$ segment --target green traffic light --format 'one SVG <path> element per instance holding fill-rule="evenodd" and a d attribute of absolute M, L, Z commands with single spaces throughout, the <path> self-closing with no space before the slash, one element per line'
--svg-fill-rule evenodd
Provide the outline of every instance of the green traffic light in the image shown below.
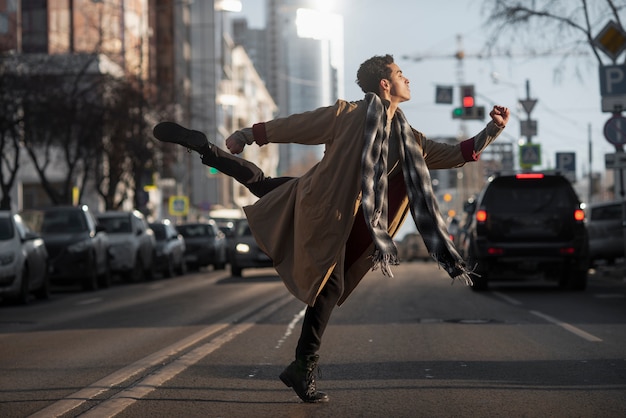
<path fill-rule="evenodd" d="M 216 168 L 212 167 L 209 167 L 209 173 L 212 175 L 218 174 L 219 172 Z"/>
<path fill-rule="evenodd" d="M 459 117 L 463 116 L 464 112 L 463 108 L 454 108 L 453 113 L 453 114 L 455 117 Z"/>

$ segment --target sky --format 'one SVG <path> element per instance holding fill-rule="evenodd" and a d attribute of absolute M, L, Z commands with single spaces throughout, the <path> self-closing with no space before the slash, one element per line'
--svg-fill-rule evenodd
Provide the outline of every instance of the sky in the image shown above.
<path fill-rule="evenodd" d="M 404 73 L 410 80 L 412 99 L 401 106 L 411 125 L 428 137 L 455 136 L 461 132 L 461 122 L 451 119 L 452 108 L 459 106 L 458 86 L 454 91 L 454 105 L 435 104 L 435 89 L 437 85 L 456 86 L 463 84 L 474 84 L 477 104 L 487 107 L 487 112 L 496 104 L 507 106 L 513 111 L 508 126 L 498 140 L 516 143 L 522 139 L 519 120 L 527 120 L 527 115 L 518 102 L 527 97 L 526 86 L 528 81 L 531 99 L 538 100 L 529 117 L 537 121 L 538 135 L 532 138 L 532 142 L 542 144 L 542 165 L 535 168 L 554 168 L 557 152 L 576 152 L 577 177 L 585 176 L 589 169 L 589 141 L 591 140 L 592 158 L 591 167 L 594 172 L 604 172 L 604 154 L 615 152 L 615 148 L 604 138 L 604 125 L 612 114 L 601 112 L 601 102 L 598 64 L 594 56 L 569 57 L 564 67 L 561 56 L 542 58 L 519 57 L 480 59 L 475 57 L 483 48 L 487 37 L 486 14 L 482 10 L 483 0 L 449 0 L 444 2 L 405 0 L 337 0 L 329 2 L 336 12 L 342 14 L 344 19 L 345 78 L 345 100 L 359 100 L 364 96 L 354 81 L 359 64 L 373 55 L 392 54 Z M 251 27 L 264 27 L 264 0 L 242 0 L 243 8 L 241 14 L 247 18 Z M 470 137 L 484 128 L 485 121 L 465 121 L 465 130 Z M 458 60 L 451 58 L 459 48 L 459 36 L 466 56 L 460 68 Z M 423 57 L 422 61 L 407 60 L 405 56 Z M 558 68 L 563 73 L 560 78 L 554 77 Z"/>

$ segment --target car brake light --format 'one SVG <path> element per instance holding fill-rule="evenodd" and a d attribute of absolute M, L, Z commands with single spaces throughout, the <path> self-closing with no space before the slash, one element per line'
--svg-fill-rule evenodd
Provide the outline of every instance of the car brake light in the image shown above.
<path fill-rule="evenodd" d="M 476 220 L 479 222 L 485 222 L 487 218 L 487 212 L 484 210 L 478 210 L 476 213 Z"/>
<path fill-rule="evenodd" d="M 560 253 L 564 255 L 570 255 L 575 254 L 575 249 L 572 247 L 566 247 L 560 249 Z"/>
<path fill-rule="evenodd" d="M 519 179 L 539 179 L 544 178 L 544 174 L 542 173 L 518 173 L 520 174 L 516 174 L 516 178 Z"/>
<path fill-rule="evenodd" d="M 585 217 L 584 211 L 581 209 L 576 209 L 574 213 L 574 219 L 577 221 L 584 221 Z"/>
<path fill-rule="evenodd" d="M 490 247 L 487 249 L 487 253 L 490 255 L 500 255 L 504 254 L 504 250 L 501 248 Z"/>

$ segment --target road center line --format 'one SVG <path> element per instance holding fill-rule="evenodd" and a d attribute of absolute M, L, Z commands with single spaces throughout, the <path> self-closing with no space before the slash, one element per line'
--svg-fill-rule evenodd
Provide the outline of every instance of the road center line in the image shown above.
<path fill-rule="evenodd" d="M 588 341 L 593 342 L 600 342 L 603 340 L 570 324 L 561 321 L 548 315 L 542 313 L 538 311 L 530 311 L 530 313 L 556 325 L 557 325 L 574 334 Z"/>
<path fill-rule="evenodd" d="M 503 300 L 513 305 L 517 306 L 521 306 L 523 303 L 520 301 L 500 292 L 494 291 L 493 294 Z"/>
<path fill-rule="evenodd" d="M 154 390 L 155 376 L 160 376 L 166 369 L 165 376 L 170 376 L 163 383 L 245 330 L 248 323 L 252 324 L 261 318 L 293 300 L 289 294 L 278 298 L 268 305 L 263 301 L 251 304 L 248 309 L 223 319 L 221 323 L 211 325 L 169 346 L 133 363 L 66 397 L 31 415 L 30 418 L 43 418 L 58 417 L 67 413 L 107 391 L 152 367 L 165 363 L 173 356 L 177 355 L 194 345 L 228 327 L 232 327 L 232 330 L 210 342 L 199 347 L 171 362 L 160 370 L 150 375 L 130 388 L 119 393 L 108 401 L 101 403 L 103 405 L 122 396 L 133 396 L 128 394 L 137 386 L 141 387 L 144 381 L 149 381 L 146 385 L 151 387 L 150 391 Z M 263 309 L 245 320 L 244 324 L 232 325 L 259 310 Z M 201 355 L 203 355 L 192 363 L 188 363 L 195 357 Z M 99 410 L 99 405 L 89 411 Z M 183 366 L 176 373 L 172 374 L 181 365 Z M 125 402 L 122 409 L 130 405 Z M 101 414 L 97 417 L 113 416 Z M 133 402 L 140 398 L 136 397 Z"/>

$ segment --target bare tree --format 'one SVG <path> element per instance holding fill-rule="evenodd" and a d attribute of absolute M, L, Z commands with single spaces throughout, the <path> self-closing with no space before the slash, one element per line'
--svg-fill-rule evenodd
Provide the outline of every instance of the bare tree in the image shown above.
<path fill-rule="evenodd" d="M 74 66 L 69 64 L 44 70 L 42 66 L 27 74 L 22 75 L 21 94 L 24 117 L 24 147 L 29 156 L 40 179 L 43 188 L 53 204 L 72 204 L 73 187 L 79 186 L 82 194 L 86 185 L 101 132 L 102 107 L 98 100 L 101 95 L 98 82 L 87 76 L 88 61 L 76 71 Z M 48 65 L 53 65 L 50 60 L 46 60 Z M 54 181 L 55 176 L 61 180 Z"/>
<path fill-rule="evenodd" d="M 602 55 L 592 40 L 611 19 L 623 29 L 620 13 L 626 9 L 626 3 L 622 0 L 537 0 L 531 1 L 509 0 L 484 0 L 483 6 L 487 14 L 488 29 L 490 34 L 487 46 L 489 53 L 511 52 L 510 47 L 523 47 L 526 53 L 536 53 L 557 52 L 566 59 L 571 56 L 591 51 L 599 63 L 602 64 Z"/>
<path fill-rule="evenodd" d="M 11 93 L 15 81 L 13 77 L 5 71 L 4 65 L 0 64 L 0 151 L 1 155 L 0 160 L 0 187 L 2 192 L 2 196 L 0 200 L 0 210 L 11 210 L 11 199 L 10 192 L 14 186 L 19 168 L 20 155 L 21 129 L 21 114 L 19 102 Z"/>

